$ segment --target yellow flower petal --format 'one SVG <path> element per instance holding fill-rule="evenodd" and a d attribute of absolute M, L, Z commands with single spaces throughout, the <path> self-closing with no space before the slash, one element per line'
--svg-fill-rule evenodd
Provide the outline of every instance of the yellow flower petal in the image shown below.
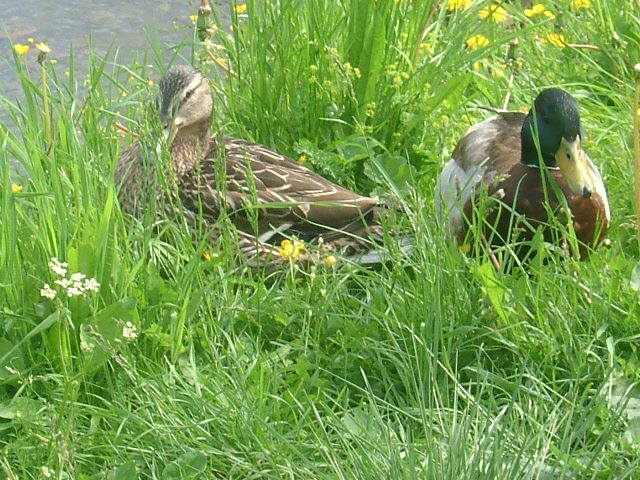
<path fill-rule="evenodd" d="M 471 244 L 469 243 L 464 243 L 466 244 L 459 245 L 458 248 L 462 253 L 468 253 L 471 249 Z"/>
<path fill-rule="evenodd" d="M 247 4 L 239 4 L 234 7 L 234 10 L 236 14 L 243 14 L 247 12 Z"/>
<path fill-rule="evenodd" d="M 503 7 L 496 3 L 486 6 L 480 10 L 479 15 L 481 19 L 489 18 L 496 23 L 501 23 L 505 21 L 508 15 L 507 11 Z"/>
<path fill-rule="evenodd" d="M 203 259 L 207 261 L 210 261 L 212 257 L 210 252 L 205 250 L 202 254 Z"/>
<path fill-rule="evenodd" d="M 17 55 L 25 55 L 28 51 L 30 47 L 28 45 L 18 44 L 14 44 L 13 48 Z"/>
<path fill-rule="evenodd" d="M 474 50 L 488 46 L 490 43 L 489 39 L 485 36 L 481 34 L 475 34 L 467 39 L 465 43 L 466 43 L 467 47 Z"/>
<path fill-rule="evenodd" d="M 570 8 L 574 10 L 586 9 L 591 8 L 591 1 L 589 0 L 573 0 L 570 4 Z"/>
<path fill-rule="evenodd" d="M 191 14 L 193 15 L 189 15 L 189 19 L 194 23 L 196 23 L 198 18 L 198 15 L 196 14 Z"/>
<path fill-rule="evenodd" d="M 449 0 L 447 1 L 447 5 L 446 7 L 447 11 L 464 10 L 468 9 L 471 5 L 473 3 L 472 0 Z"/>
<path fill-rule="evenodd" d="M 524 10 L 524 15 L 529 18 L 539 15 L 543 14 L 550 18 L 555 18 L 555 15 L 544 6 L 546 5 L 539 3 L 534 5 L 530 9 L 528 8 Z"/>
<path fill-rule="evenodd" d="M 19 184 L 12 184 L 12 192 L 15 193 L 21 193 L 23 190 L 23 186 Z"/>
<path fill-rule="evenodd" d="M 34 38 L 30 37 L 28 39 L 27 37 L 27 42 L 30 44 L 34 43 L 35 39 L 34 41 Z"/>
<path fill-rule="evenodd" d="M 330 267 L 330 268 L 335 266 L 338 260 L 335 256 L 331 255 L 329 255 L 323 259 L 323 263 L 328 267 Z"/>
<path fill-rule="evenodd" d="M 306 250 L 305 243 L 295 239 L 292 240 L 287 239 L 283 239 L 281 243 L 279 250 L 280 255 L 285 258 L 288 258 L 294 261 L 298 259 Z"/>
<path fill-rule="evenodd" d="M 539 14 L 543 13 L 546 9 L 546 8 L 543 4 L 539 3 L 537 4 L 535 4 L 532 8 L 534 14 Z"/>
<path fill-rule="evenodd" d="M 562 48 L 566 47 L 567 45 L 563 34 L 554 32 L 553 32 L 546 35 L 546 40 L 550 43 L 557 47 Z"/>
<path fill-rule="evenodd" d="M 44 42 L 40 42 L 34 45 L 40 52 L 47 54 L 45 53 L 50 53 L 51 51 L 50 47 L 45 43 Z"/>

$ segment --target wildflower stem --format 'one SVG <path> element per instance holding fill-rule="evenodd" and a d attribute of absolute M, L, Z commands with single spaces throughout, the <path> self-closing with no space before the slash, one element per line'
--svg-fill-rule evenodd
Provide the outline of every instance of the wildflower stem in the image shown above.
<path fill-rule="evenodd" d="M 638 110 L 640 107 L 640 63 L 635 65 L 636 79 L 633 106 L 633 146 L 634 168 L 635 189 L 636 211 L 636 228 L 638 241 L 640 245 L 640 117 Z"/>
<path fill-rule="evenodd" d="M 238 74 L 223 63 L 213 54 L 213 52 L 208 49 L 205 50 L 211 59 L 216 65 L 217 66 L 227 72 L 228 74 L 238 78 Z"/>
<path fill-rule="evenodd" d="M 140 135 L 134 132 L 129 129 L 124 125 L 118 122 L 114 122 L 114 127 L 118 130 L 126 134 L 129 134 L 137 138 L 140 138 Z"/>
<path fill-rule="evenodd" d="M 211 34 L 209 17 L 212 11 L 209 0 L 201 0 L 200 6 L 198 10 L 197 23 L 196 23 L 198 39 L 202 42 L 205 42 L 206 40 L 210 40 Z"/>
<path fill-rule="evenodd" d="M 53 144 L 51 122 L 51 113 L 50 98 L 48 86 L 47 69 L 44 64 L 41 64 L 41 77 L 43 101 L 43 116 L 45 139 L 49 156 L 51 159 L 53 156 Z"/>

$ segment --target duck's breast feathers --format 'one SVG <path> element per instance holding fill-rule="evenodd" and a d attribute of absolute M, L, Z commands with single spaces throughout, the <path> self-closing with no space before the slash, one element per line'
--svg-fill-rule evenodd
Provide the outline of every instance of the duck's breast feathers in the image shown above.
<path fill-rule="evenodd" d="M 584 154 L 587 160 L 587 163 L 594 181 L 595 191 L 593 192 L 599 199 L 602 204 L 601 209 L 604 213 L 605 226 L 608 230 L 610 226 L 611 217 L 608 199 L 606 191 L 602 177 L 597 167 L 585 153 Z"/>

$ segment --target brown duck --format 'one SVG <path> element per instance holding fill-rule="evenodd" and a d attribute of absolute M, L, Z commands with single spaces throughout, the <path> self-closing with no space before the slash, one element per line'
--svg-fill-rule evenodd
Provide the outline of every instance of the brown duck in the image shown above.
<path fill-rule="evenodd" d="M 493 248 L 516 243 L 519 257 L 524 257 L 530 249 L 530 243 L 536 230 L 541 228 L 546 241 L 554 242 L 556 237 L 549 225 L 549 212 L 559 213 L 561 204 L 555 187 L 548 177 L 553 177 L 569 208 L 581 255 L 585 255 L 590 247 L 596 247 L 610 226 L 610 214 L 607 196 L 600 173 L 581 147 L 582 133 L 578 104 L 575 99 L 564 90 L 552 88 L 539 93 L 529 114 L 518 112 L 502 112 L 470 128 L 456 146 L 452 158 L 445 166 L 439 178 L 436 195 L 437 209 L 446 216 L 459 244 L 469 242 L 470 226 L 481 190 L 485 188 L 491 203 L 475 212 L 484 212 L 482 232 L 485 244 Z"/>
<path fill-rule="evenodd" d="M 237 229 L 238 251 L 253 263 L 281 260 L 279 242 L 291 236 L 320 245 L 324 251 L 340 251 L 366 262 L 378 262 L 379 256 L 372 249 L 372 241 L 382 237 L 377 199 L 359 195 L 329 181 L 300 164 L 273 151 L 262 145 L 230 137 L 211 136 L 212 94 L 208 80 L 198 71 L 188 66 L 173 66 L 159 83 L 158 107 L 170 160 L 169 168 L 158 168 L 162 163 L 160 154 L 136 142 L 121 153 L 116 171 L 116 180 L 119 186 L 119 200 L 125 212 L 140 216 L 153 199 L 173 215 L 183 215 L 192 226 L 201 218 L 210 225 L 213 242 L 220 237 L 220 215 L 224 211 Z M 162 188 L 164 182 L 172 184 L 174 188 Z"/>

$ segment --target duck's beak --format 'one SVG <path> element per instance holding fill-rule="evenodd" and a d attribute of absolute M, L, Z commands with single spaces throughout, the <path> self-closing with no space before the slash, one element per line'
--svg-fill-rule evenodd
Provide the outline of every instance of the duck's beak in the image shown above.
<path fill-rule="evenodd" d="M 164 143 L 168 148 L 172 143 L 176 135 L 178 129 L 177 126 L 171 117 L 170 113 L 160 112 L 160 119 L 162 123 L 162 135 Z"/>
<path fill-rule="evenodd" d="M 595 186 L 589 160 L 581 148 L 580 137 L 578 134 L 573 141 L 568 141 L 563 137 L 558 150 L 555 155 L 556 161 L 571 192 L 576 195 L 581 195 L 586 198 L 590 198 L 591 194 L 595 191 Z"/>

